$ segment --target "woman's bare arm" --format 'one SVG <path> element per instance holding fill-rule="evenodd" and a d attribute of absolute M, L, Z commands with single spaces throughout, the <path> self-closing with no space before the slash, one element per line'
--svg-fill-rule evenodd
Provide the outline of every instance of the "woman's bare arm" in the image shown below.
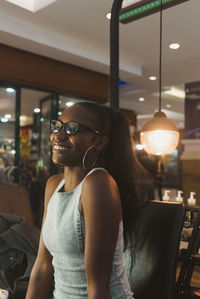
<path fill-rule="evenodd" d="M 52 264 L 52 256 L 46 248 L 43 241 L 42 232 L 43 226 L 46 216 L 47 209 L 48 203 L 51 197 L 57 186 L 63 177 L 64 176 L 60 174 L 51 177 L 47 182 L 46 187 L 45 193 L 44 208 L 43 220 L 40 238 L 39 248 L 37 257 L 31 273 L 30 279 L 26 296 L 26 299 L 51 299 L 53 295 L 54 284 L 54 280 L 53 276 L 54 272 Z"/>
<path fill-rule="evenodd" d="M 83 183 L 81 199 L 83 210 L 86 230 L 85 249 L 85 260 L 87 281 L 88 295 L 88 299 L 111 299 L 111 295 L 109 291 L 109 283 L 111 275 L 114 255 L 118 234 L 119 226 L 119 222 L 121 219 L 121 205 L 119 192 L 115 181 L 106 171 L 99 170 L 88 176 Z"/>

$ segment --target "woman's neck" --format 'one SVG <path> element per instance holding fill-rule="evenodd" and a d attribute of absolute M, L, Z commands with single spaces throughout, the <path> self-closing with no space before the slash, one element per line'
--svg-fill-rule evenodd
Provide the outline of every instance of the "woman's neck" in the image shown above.
<path fill-rule="evenodd" d="M 67 192 L 71 191 L 77 187 L 83 179 L 87 173 L 88 171 L 85 170 L 81 167 L 65 167 L 64 170 L 64 176 L 65 180 L 64 191 Z"/>

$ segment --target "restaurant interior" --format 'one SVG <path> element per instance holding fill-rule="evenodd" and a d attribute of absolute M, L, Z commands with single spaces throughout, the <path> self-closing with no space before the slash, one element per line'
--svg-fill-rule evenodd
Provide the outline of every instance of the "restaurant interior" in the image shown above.
<path fill-rule="evenodd" d="M 31 6 L 26 6 L 26 1 L 0 0 L 0 213 L 9 213 L 24 217 L 34 229 L 40 231 L 43 217 L 45 184 L 49 177 L 64 171 L 53 164 L 49 125 L 51 119 L 57 119 L 64 110 L 76 103 L 84 101 L 117 108 L 124 114 L 128 121 L 134 149 L 138 160 L 151 175 L 154 181 L 148 196 L 148 201 L 157 203 L 164 202 L 169 205 L 169 210 L 162 211 L 163 207 L 155 207 L 144 208 L 144 227 L 151 217 L 156 218 L 158 213 L 158 225 L 163 217 L 172 217 L 166 229 L 166 235 L 160 235 L 160 243 L 167 247 L 164 240 L 169 235 L 175 249 L 170 257 L 174 259 L 169 270 L 169 282 L 165 278 L 167 292 L 161 296 L 150 291 L 150 299 L 196 298 L 200 296 L 200 123 L 200 43 L 198 31 L 200 27 L 200 0 L 194 0 L 147 0 L 130 0 L 118 1 L 122 7 L 118 12 L 119 22 L 119 32 L 112 31 L 111 22 L 116 26 L 114 18 L 114 7 L 111 14 L 113 0 L 86 1 L 76 0 L 72 1 L 60 0 L 49 1 L 42 7 L 38 0 Z M 151 138 L 149 148 L 143 134 L 147 131 L 145 126 L 155 118 L 172 122 L 178 137 L 171 149 L 166 151 L 171 139 L 166 140 L 161 135 L 155 137 L 156 141 Z M 137 279 L 137 269 L 132 275 L 136 282 L 136 299 L 146 299 L 147 293 L 140 293 L 142 276 Z M 152 150 L 152 143 L 159 141 L 159 149 Z M 172 216 L 170 206 L 180 204 Z M 112 34 L 119 38 L 119 46 L 112 38 Z M 117 70 L 119 75 L 114 80 L 111 74 Z M 161 111 L 165 114 L 156 118 L 154 114 Z M 142 267 L 138 256 L 135 267 Z M 164 261 L 165 257 L 164 252 L 160 259 Z M 118 66 L 112 70 L 112 63 Z M 112 96 L 116 101 L 112 102 Z M 12 297 L 18 299 L 22 297 Z"/>

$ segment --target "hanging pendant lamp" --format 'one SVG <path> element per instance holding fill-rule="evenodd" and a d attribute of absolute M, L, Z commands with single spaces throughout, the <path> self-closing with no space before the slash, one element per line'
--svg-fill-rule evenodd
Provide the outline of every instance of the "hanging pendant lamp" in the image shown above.
<path fill-rule="evenodd" d="M 167 118 L 165 113 L 161 111 L 161 101 L 162 65 L 162 0 L 161 0 L 160 13 L 160 49 L 159 72 L 159 111 L 155 113 L 153 118 L 144 125 L 140 134 L 140 139 L 145 151 L 148 153 L 156 155 L 164 155 L 169 154 L 174 151 L 174 150 L 178 144 L 179 138 L 179 132 L 176 126 L 173 121 Z"/>

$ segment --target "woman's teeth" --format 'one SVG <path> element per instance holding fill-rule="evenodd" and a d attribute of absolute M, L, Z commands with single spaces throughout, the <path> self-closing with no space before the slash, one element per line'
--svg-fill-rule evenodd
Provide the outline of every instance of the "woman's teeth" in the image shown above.
<path fill-rule="evenodd" d="M 57 145 L 54 145 L 53 149 L 60 150 L 68 150 L 68 147 L 61 146 Z"/>

